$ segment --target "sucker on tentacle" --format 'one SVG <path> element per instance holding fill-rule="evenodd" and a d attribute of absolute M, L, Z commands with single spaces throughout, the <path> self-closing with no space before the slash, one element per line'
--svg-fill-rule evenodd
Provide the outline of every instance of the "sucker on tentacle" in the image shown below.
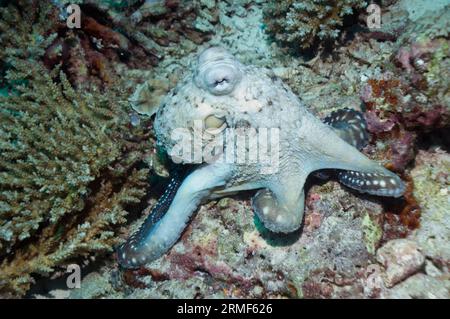
<path fill-rule="evenodd" d="M 376 173 L 365 173 L 353 171 L 342 171 L 338 173 L 339 181 L 345 185 L 356 190 L 363 193 L 367 193 L 372 195 L 385 196 L 398 197 L 402 196 L 405 190 L 405 185 L 398 176 L 394 175 L 390 175 L 388 176 Z"/>

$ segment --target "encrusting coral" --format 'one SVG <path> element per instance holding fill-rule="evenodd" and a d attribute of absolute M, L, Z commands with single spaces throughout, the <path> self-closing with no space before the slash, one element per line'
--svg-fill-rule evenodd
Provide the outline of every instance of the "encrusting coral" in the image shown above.
<path fill-rule="evenodd" d="M 448 21 L 450 14 L 450 5 L 437 16 L 425 17 L 420 21 L 416 23 L 413 32 L 406 32 L 397 42 L 398 49 L 391 57 L 381 74 L 371 77 L 361 89 L 361 98 L 366 108 L 366 118 L 369 130 L 377 140 L 383 141 L 387 146 L 387 155 L 394 170 L 403 171 L 407 165 L 411 163 L 415 156 L 415 141 L 417 137 L 424 137 L 426 133 L 442 131 L 443 139 L 446 139 L 445 129 L 450 128 L 450 111 L 449 78 L 450 51 L 447 38 L 448 34 Z"/>
<path fill-rule="evenodd" d="M 340 30 L 344 23 L 344 17 L 353 14 L 367 5 L 366 1 L 356 0 L 311 0 L 303 1 L 283 0 L 285 1 L 270 0 L 264 10 L 265 21 L 268 31 L 274 38 L 278 42 L 284 46 L 292 48 L 296 51 L 301 51 L 313 47 L 320 41 L 328 41 L 336 39 L 340 35 Z"/>

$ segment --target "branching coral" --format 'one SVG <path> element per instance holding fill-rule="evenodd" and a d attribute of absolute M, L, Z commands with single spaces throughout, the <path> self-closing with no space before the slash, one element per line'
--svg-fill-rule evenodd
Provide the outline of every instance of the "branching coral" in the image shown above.
<path fill-rule="evenodd" d="M 215 26 L 219 21 L 218 11 L 214 1 L 150 1 L 142 5 L 142 1 L 103 1 L 85 0 L 67 1 L 63 0 L 53 1 L 31 1 L 20 0 L 8 2 L 4 7 L 0 7 L 0 41 L 5 49 L 0 52 L 0 70 L 8 68 L 7 56 L 27 58 L 40 57 L 49 70 L 60 64 L 70 82 L 77 89 L 89 90 L 96 87 L 105 88 L 117 86 L 127 71 L 132 70 L 146 71 L 151 70 L 166 56 L 179 51 L 185 53 L 196 49 L 196 45 L 206 41 L 215 30 Z M 69 29 L 66 23 L 67 15 L 66 8 L 71 3 L 79 3 L 81 10 L 81 28 Z M 0 77 L 0 92 L 8 90 Z M 134 82 L 131 78 L 126 88 L 134 88 Z M 152 11 L 147 10 L 151 4 Z M 140 14 L 139 20 L 134 18 Z"/>
<path fill-rule="evenodd" d="M 189 47 L 189 45 L 183 44 L 186 40 L 198 45 L 209 39 L 214 30 L 214 26 L 219 20 L 218 12 L 214 1 L 209 2 L 213 5 L 206 6 L 200 1 L 174 1 L 147 1 L 141 8 L 125 19 L 121 19 L 121 24 L 129 36 L 134 39 L 148 51 L 154 53 L 159 58 L 163 58 L 164 52 L 164 48 L 176 43 L 186 48 Z M 196 47 L 191 45 L 192 48 Z"/>
<path fill-rule="evenodd" d="M 56 19 L 55 12 L 50 5 L 40 5 L 38 1 L 31 1 L 27 2 L 21 1 L 17 1 L 14 5 L 10 4 L 5 7 L 0 7 L 0 42 L 2 46 L 2 50 L 0 50 L 0 62 L 8 63 L 8 57 L 33 58 L 44 55 L 45 49 L 56 39 L 57 34 L 52 32 L 52 26 L 47 22 L 52 19 Z"/>
<path fill-rule="evenodd" d="M 58 64 L 62 64 L 63 70 L 67 72 L 70 82 L 78 88 L 103 87 L 109 87 L 114 85 L 119 81 L 121 68 L 148 68 L 157 63 L 156 58 L 147 54 L 142 47 L 132 41 L 125 35 L 118 30 L 118 26 L 106 18 L 104 20 L 96 7 L 88 4 L 80 4 L 81 10 L 81 29 L 68 29 L 64 19 L 55 19 L 50 22 L 59 36 L 47 48 L 43 60 L 49 70 Z M 56 11 L 61 15 L 65 13 L 66 5 L 52 7 L 52 11 Z M 125 5 L 122 10 L 128 9 Z"/>
<path fill-rule="evenodd" d="M 0 292 L 24 294 L 32 281 L 31 273 L 48 274 L 57 267 L 74 258 L 109 251 L 117 241 L 117 226 L 125 222 L 125 205 L 139 202 L 144 195 L 148 169 L 136 169 L 145 148 L 145 133 L 140 129 L 130 130 L 126 125 L 128 117 L 123 104 L 116 101 L 116 94 L 81 94 L 73 90 L 63 72 L 48 74 L 43 66 L 18 59 L 13 65 L 15 70 L 7 75 L 9 80 L 26 79 L 28 85 L 16 87 L 19 94 L 0 99 L 0 146 L 2 157 L 0 164 L 0 251 L 3 260 L 0 265 Z M 51 78 L 56 77 L 59 82 Z"/>
<path fill-rule="evenodd" d="M 0 86 L 8 88 L 0 95 L 0 151 L 2 158 L 0 165 L 0 295 L 4 297 L 24 295 L 38 275 L 58 275 L 65 265 L 74 262 L 82 262 L 111 251 L 119 239 L 118 233 L 128 211 L 143 198 L 147 191 L 149 171 L 146 167 L 152 146 L 152 137 L 148 126 L 130 122 L 128 97 L 130 85 L 124 85 L 125 80 L 119 76 L 121 65 L 130 68 L 147 66 L 149 53 L 125 32 L 118 32 L 111 19 L 98 19 L 100 7 L 88 2 L 81 3 L 83 29 L 69 31 L 60 15 L 66 7 L 59 2 L 19 1 L 0 8 L 0 42 L 5 49 L 0 52 L 1 79 Z M 139 7 L 120 8 L 133 12 Z"/>
<path fill-rule="evenodd" d="M 0 18 L 1 42 L 7 49 L 0 54 L 0 62 L 7 56 L 13 56 L 32 57 L 41 56 L 44 63 L 50 70 L 60 63 L 62 68 L 67 74 L 70 81 L 77 88 L 89 89 L 93 87 L 106 87 L 113 86 L 120 78 L 120 70 L 125 67 L 132 68 L 148 68 L 157 63 L 155 55 L 148 55 L 142 47 L 131 40 L 118 30 L 119 26 L 107 18 L 103 18 L 96 6 L 80 1 L 81 11 L 81 28 L 69 29 L 66 24 L 67 14 L 66 9 L 69 3 L 62 1 L 28 1 L 21 0 L 8 3 L 6 7 L 0 9 Z M 121 10 L 127 10 L 126 6 Z"/>
<path fill-rule="evenodd" d="M 314 0 L 300 1 L 286 0 L 282 1 L 272 0 L 266 5 L 264 12 L 267 29 L 277 42 L 281 43 L 284 46 L 290 47 L 297 51 L 307 49 L 315 45 L 319 41 L 327 41 L 337 39 L 344 22 L 344 17 L 352 14 L 356 11 L 365 7 L 367 2 L 359 0 Z"/>
<path fill-rule="evenodd" d="M 140 7 L 136 7 L 136 3 L 126 9 L 122 8 L 118 10 L 104 1 L 100 2 L 92 0 L 85 1 L 88 9 L 90 6 L 105 13 L 109 20 L 120 29 L 133 42 L 139 44 L 149 56 L 158 59 L 163 59 L 168 47 L 175 44 L 184 48 L 194 48 L 194 44 L 200 44 L 207 40 L 214 31 L 214 25 L 219 22 L 219 17 L 215 1 L 206 1 L 168 0 L 164 1 L 158 0 L 145 1 Z M 186 40 L 192 44 L 186 44 Z"/>

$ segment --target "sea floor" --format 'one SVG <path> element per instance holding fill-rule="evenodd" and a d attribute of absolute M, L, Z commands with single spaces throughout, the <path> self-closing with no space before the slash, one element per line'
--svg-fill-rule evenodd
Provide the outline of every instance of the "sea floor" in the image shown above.
<path fill-rule="evenodd" d="M 145 83 L 151 86 L 151 105 L 146 109 L 136 105 L 133 114 L 146 124 L 154 106 L 189 68 L 200 51 L 211 46 L 223 46 L 244 63 L 272 69 L 301 99 L 316 116 L 323 117 L 337 109 L 348 107 L 365 112 L 371 135 L 371 142 L 363 151 L 368 157 L 390 165 L 408 182 L 408 193 L 402 201 L 362 195 L 349 190 L 334 180 L 308 179 L 304 223 L 300 230 L 288 235 L 279 235 L 268 232 L 254 215 L 250 203 L 252 191 L 202 205 L 181 238 L 168 254 L 138 271 L 120 271 L 112 253 L 91 258 L 86 267 L 82 267 L 80 288 L 67 289 L 67 275 L 61 272 L 51 278 L 38 278 L 26 296 L 30 298 L 450 298 L 450 162 L 448 133 L 449 123 L 437 130 L 427 124 L 436 104 L 449 109 L 449 70 L 448 39 L 450 8 L 448 1 L 393 1 L 384 1 L 382 26 L 381 30 L 366 32 L 349 32 L 349 37 L 330 52 L 319 49 L 306 55 L 295 54 L 273 42 L 266 31 L 263 12 L 266 1 L 201 1 L 203 17 L 196 20 L 211 37 L 199 44 L 187 39 L 176 45 L 162 46 L 155 44 L 161 59 L 155 66 L 117 66 L 115 71 L 125 78 L 130 91 Z M 141 224 L 156 201 L 155 196 L 148 196 L 143 213 L 134 213 L 132 221 L 123 227 L 123 239 Z M 411 79 L 414 72 L 436 80 L 435 93 L 416 87 Z M 439 54 L 444 54 L 440 64 L 421 72 L 414 63 L 430 63 Z M 419 111 L 406 110 L 407 99 L 426 99 Z M 212 25 L 210 15 L 214 13 L 219 21 Z M 398 114 L 404 114 L 400 123 Z"/>

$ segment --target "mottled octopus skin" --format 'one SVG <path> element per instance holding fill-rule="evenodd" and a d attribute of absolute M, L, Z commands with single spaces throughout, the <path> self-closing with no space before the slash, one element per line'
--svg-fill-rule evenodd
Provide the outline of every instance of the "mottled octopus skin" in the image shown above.
<path fill-rule="evenodd" d="M 296 95 L 270 70 L 242 64 L 223 48 L 214 47 L 206 50 L 200 55 L 192 70 L 166 97 L 156 116 L 154 126 L 158 143 L 173 155 L 176 143 L 171 134 L 177 128 L 194 129 L 194 121 L 199 120 L 206 123 L 213 114 L 216 120 L 221 118 L 227 128 L 251 127 L 257 130 L 264 128 L 279 128 L 279 168 L 271 173 L 262 173 L 262 163 L 204 163 L 186 177 L 176 193 L 165 215 L 156 223 L 147 223 L 118 250 L 120 264 L 124 267 L 133 268 L 154 260 L 165 254 L 181 235 L 191 216 L 202 201 L 249 189 L 260 189 L 251 201 L 254 211 L 267 228 L 274 232 L 288 233 L 296 230 L 301 226 L 304 209 L 304 183 L 310 173 L 323 169 L 335 169 L 339 171 L 339 180 L 347 186 L 359 191 L 371 194 L 398 197 L 404 193 L 405 185 L 398 176 L 364 156 L 358 149 L 367 138 L 361 116 L 351 112 L 337 112 L 323 122 L 311 114 Z M 189 163 L 192 159 L 178 155 L 177 159 Z M 205 147 L 205 141 L 199 140 L 200 147 Z"/>

